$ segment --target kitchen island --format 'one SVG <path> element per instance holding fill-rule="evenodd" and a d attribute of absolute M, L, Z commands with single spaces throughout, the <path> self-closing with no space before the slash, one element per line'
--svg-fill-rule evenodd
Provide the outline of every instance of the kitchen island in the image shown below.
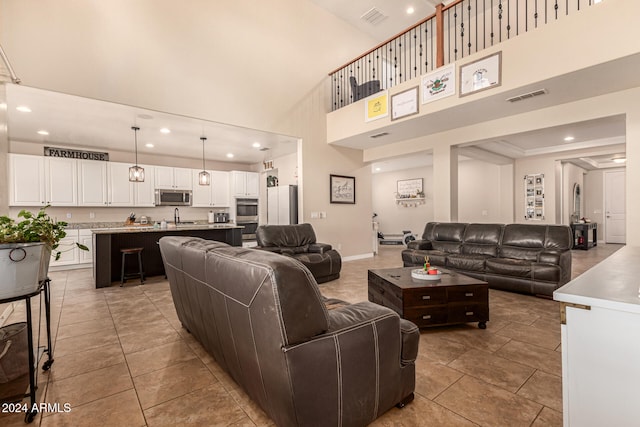
<path fill-rule="evenodd" d="M 143 269 L 146 277 L 166 274 L 165 273 L 158 242 L 161 237 L 172 235 L 197 237 L 224 242 L 234 246 L 242 246 L 241 226 L 225 224 L 186 224 L 171 228 L 161 229 L 150 226 L 132 226 L 92 229 L 94 254 L 93 271 L 96 288 L 109 287 L 114 282 L 120 282 L 121 266 L 121 249 L 126 248 L 140 247 L 144 248 L 142 253 Z"/>

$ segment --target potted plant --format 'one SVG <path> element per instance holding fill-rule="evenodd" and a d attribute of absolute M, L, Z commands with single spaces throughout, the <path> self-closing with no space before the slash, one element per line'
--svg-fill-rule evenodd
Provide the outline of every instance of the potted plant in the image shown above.
<path fill-rule="evenodd" d="M 56 260 L 60 257 L 62 251 L 58 250 L 60 240 L 66 236 L 65 228 L 68 223 L 55 220 L 46 213 L 47 205 L 36 214 L 23 210 L 19 211 L 17 220 L 4 216 L 0 216 L 0 276 L 5 277 L 0 295 L 17 291 L 11 287 L 17 287 L 19 291 L 33 287 L 37 288 L 38 283 L 46 278 L 50 259 L 52 254 Z M 82 250 L 89 250 L 86 246 L 76 242 L 75 246 Z"/>

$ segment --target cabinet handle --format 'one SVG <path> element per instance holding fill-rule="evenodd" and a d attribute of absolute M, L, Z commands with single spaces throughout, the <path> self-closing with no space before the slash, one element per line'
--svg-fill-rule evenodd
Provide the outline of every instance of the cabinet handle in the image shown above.
<path fill-rule="evenodd" d="M 431 315 L 423 315 L 422 318 L 423 320 L 427 320 L 431 319 Z"/>
<path fill-rule="evenodd" d="M 422 299 L 425 300 L 430 300 L 431 298 L 431 296 L 429 295 L 426 295 L 422 296 Z"/>
<path fill-rule="evenodd" d="M 470 316 L 474 315 L 474 312 L 473 311 L 468 311 L 470 312 L 466 312 L 467 317 L 468 316 Z"/>
<path fill-rule="evenodd" d="M 469 292 L 465 293 L 465 296 L 468 297 L 473 297 L 474 293 L 473 295 L 473 292 Z"/>

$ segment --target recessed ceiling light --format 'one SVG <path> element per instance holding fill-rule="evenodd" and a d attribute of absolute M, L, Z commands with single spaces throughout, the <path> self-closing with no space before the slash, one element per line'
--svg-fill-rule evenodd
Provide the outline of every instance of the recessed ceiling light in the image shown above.
<path fill-rule="evenodd" d="M 27 106 L 19 106 L 15 109 L 21 112 L 30 113 L 32 110 Z"/>
<path fill-rule="evenodd" d="M 572 136 L 568 136 L 564 138 L 564 141 L 567 142 L 573 141 L 575 138 Z"/>
<path fill-rule="evenodd" d="M 146 142 L 145 147 L 149 148 L 153 148 L 154 146 L 155 145 L 151 143 L 147 143 Z"/>
<path fill-rule="evenodd" d="M 233 158 L 234 156 L 234 154 L 232 153 L 227 153 L 226 156 L 228 158 Z"/>
<path fill-rule="evenodd" d="M 258 148 L 262 145 L 258 142 L 254 142 L 252 145 L 252 147 L 257 148 Z"/>
<path fill-rule="evenodd" d="M 380 167 L 376 167 L 375 170 L 376 171 L 381 171 L 381 168 Z"/>
<path fill-rule="evenodd" d="M 45 130 L 40 130 L 36 132 L 40 135 L 49 135 L 49 132 Z"/>
<path fill-rule="evenodd" d="M 170 129 L 166 128 L 162 128 L 161 127 L 160 132 L 164 134 L 168 134 L 171 133 Z"/>
<path fill-rule="evenodd" d="M 408 13 L 409 15 L 414 13 L 415 11 L 414 7 L 410 6 L 409 6 L 406 11 L 407 15 Z"/>

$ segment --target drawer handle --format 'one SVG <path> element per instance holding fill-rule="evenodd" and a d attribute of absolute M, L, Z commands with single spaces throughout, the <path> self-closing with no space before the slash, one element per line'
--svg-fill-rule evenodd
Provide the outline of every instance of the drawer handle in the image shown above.
<path fill-rule="evenodd" d="M 422 296 L 422 299 L 425 300 L 430 300 L 431 298 L 431 296 L 429 295 L 426 295 Z"/>
<path fill-rule="evenodd" d="M 431 315 L 423 315 L 422 318 L 423 320 L 427 320 L 431 319 Z"/>
<path fill-rule="evenodd" d="M 467 317 L 468 316 L 470 316 L 474 315 L 474 312 L 473 311 L 468 311 L 470 312 L 466 312 Z"/>
<path fill-rule="evenodd" d="M 465 296 L 468 297 L 473 297 L 474 293 L 473 295 L 473 292 L 469 292 L 465 293 Z"/>

